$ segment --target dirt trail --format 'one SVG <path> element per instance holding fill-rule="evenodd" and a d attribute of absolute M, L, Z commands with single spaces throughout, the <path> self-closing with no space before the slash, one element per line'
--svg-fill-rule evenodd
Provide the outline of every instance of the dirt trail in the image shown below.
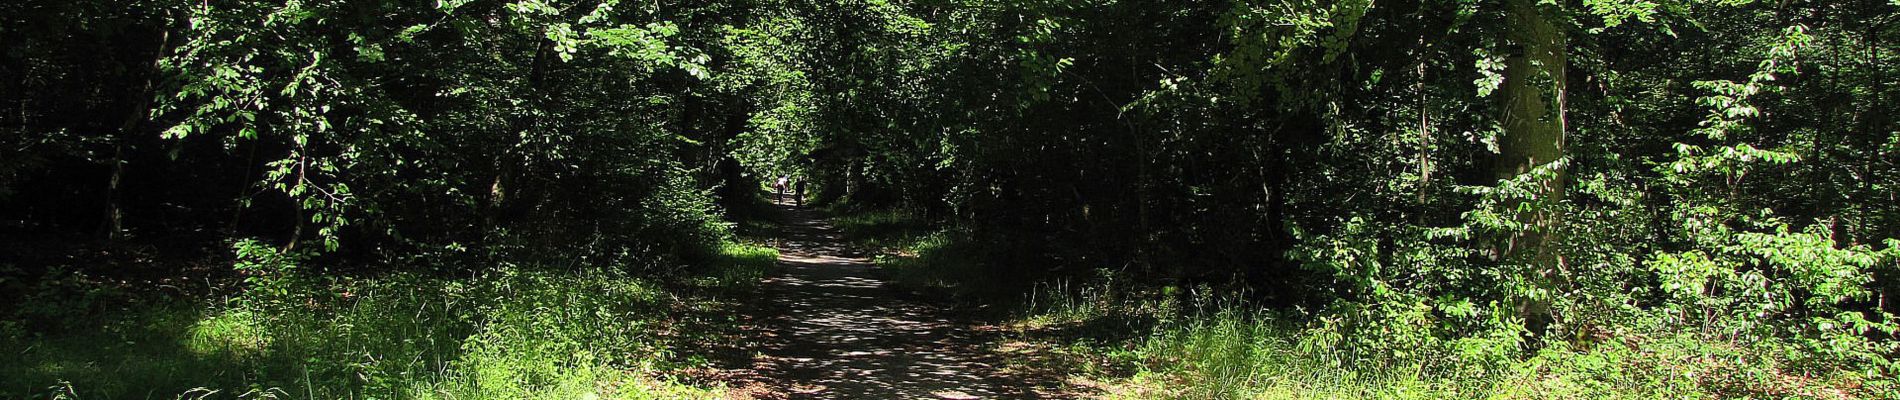
<path fill-rule="evenodd" d="M 755 300 L 757 327 L 751 337 L 749 378 L 751 389 L 744 395 L 759 398 L 825 399 L 1035 399 L 1067 397 L 1043 391 L 1049 383 L 1003 373 L 998 367 L 1001 360 L 988 350 L 1000 332 L 960 318 L 940 304 L 889 287 L 878 276 L 870 259 L 845 247 L 839 233 L 815 212 L 780 204 L 784 227 L 778 247 L 781 252 L 778 270 L 762 284 L 761 297 Z"/>

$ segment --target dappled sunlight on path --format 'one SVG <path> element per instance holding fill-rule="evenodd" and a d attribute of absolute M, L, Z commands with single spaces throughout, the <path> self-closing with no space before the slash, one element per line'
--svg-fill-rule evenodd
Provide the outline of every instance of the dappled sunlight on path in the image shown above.
<path fill-rule="evenodd" d="M 752 385 L 769 387 L 740 391 L 751 398 L 873 399 L 1034 399 L 1063 397 L 1041 391 L 1029 378 L 1007 375 L 998 368 L 1001 361 L 988 347 L 1000 332 L 960 318 L 933 302 L 904 295 L 877 277 L 870 259 L 845 247 L 837 231 L 811 211 L 780 205 L 785 217 L 779 269 L 763 284 L 758 304 L 761 323 L 754 329 L 749 374 Z"/>

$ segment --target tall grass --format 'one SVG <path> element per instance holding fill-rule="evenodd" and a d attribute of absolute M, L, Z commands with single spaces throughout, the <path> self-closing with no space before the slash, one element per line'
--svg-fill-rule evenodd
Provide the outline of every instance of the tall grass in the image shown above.
<path fill-rule="evenodd" d="M 914 241 L 934 234 L 931 224 L 916 211 L 898 208 L 841 212 L 834 207 L 833 212 L 837 213 L 830 221 L 843 233 L 846 239 L 860 245 L 881 248 L 900 248 L 913 247 Z"/>
<path fill-rule="evenodd" d="M 1350 398 L 1411 399 L 1555 399 L 1559 398 L 1636 399 L 1799 398 L 1812 399 L 1897 398 L 1891 387 L 1840 376 L 1797 376 L 1784 369 L 1787 361 L 1734 346 L 1669 334 L 1598 343 L 1585 348 L 1559 343 L 1522 358 L 1515 349 L 1493 348 L 1511 340 L 1440 339 L 1423 348 L 1387 348 L 1388 353 L 1408 352 L 1410 357 L 1370 357 L 1328 346 L 1322 331 L 1269 311 L 1216 296 L 1187 296 L 1198 300 L 1178 305 L 1172 296 L 1132 293 L 1109 284 L 1080 285 L 1048 284 L 1025 301 L 1030 304 L 1015 325 L 1031 336 L 1068 342 L 1069 348 L 1125 365 L 1119 368 L 1077 370 L 1093 379 L 1111 382 L 1102 397 L 1114 399 L 1327 399 Z M 1117 339 L 1117 330 L 1138 330 Z"/>
<path fill-rule="evenodd" d="M 402 275 L 357 280 L 329 279 L 295 284 L 296 290 L 279 294 L 247 293 L 221 305 L 169 303 L 86 317 L 72 330 L 31 334 L 14 330 L 0 340 L 0 398 L 268 398 L 490 399 L 667 398 L 694 399 L 717 397 L 720 388 L 688 385 L 666 379 L 666 370 L 679 365 L 671 350 L 676 333 L 670 311 L 680 297 L 656 282 L 608 269 L 574 272 L 502 266 L 468 278 Z M 767 249 L 730 244 L 721 251 L 730 259 L 711 284 L 737 284 L 763 273 L 760 260 L 776 256 Z"/>
<path fill-rule="evenodd" d="M 874 261 L 884 276 L 900 287 L 949 295 L 961 299 L 982 298 L 1007 293 L 1014 293 L 1028 287 L 1020 285 L 995 286 L 1006 279 L 996 279 L 995 272 L 982 263 L 988 258 L 988 250 L 970 241 L 967 232 L 951 229 L 936 229 L 916 211 L 898 208 L 845 211 L 834 207 L 832 221 L 851 245 L 879 251 Z M 984 283 L 979 285 L 965 285 L 974 282 Z"/>
<path fill-rule="evenodd" d="M 1846 375 L 1806 375 L 1794 367 L 1800 356 L 1762 350 L 1786 347 L 1708 341 L 1661 324 L 1647 331 L 1628 331 L 1581 341 L 1547 340 L 1537 350 L 1525 352 L 1528 339 L 1519 332 L 1500 330 L 1450 338 L 1421 327 L 1363 325 L 1340 329 L 1349 320 L 1325 313 L 1267 309 L 1241 300 L 1244 296 L 1205 288 L 1183 289 L 1127 280 L 1110 273 L 1042 281 L 1029 287 L 1022 276 L 1003 273 L 1024 260 L 1004 259 L 957 230 L 915 231 L 890 228 L 916 225 L 905 212 L 885 211 L 848 215 L 839 222 L 863 242 L 891 248 L 877 261 L 900 285 L 938 289 L 1004 303 L 1000 308 L 1018 310 L 1012 322 L 1021 337 L 1053 351 L 1068 368 L 1058 368 L 1086 381 L 1103 382 L 1100 397 L 1115 399 L 1322 399 L 1361 398 L 1400 399 L 1541 399 L 1900 398 L 1899 383 Z M 1432 324 L 1429 310 L 1406 323 Z"/>
<path fill-rule="evenodd" d="M 983 282 L 977 278 L 984 272 L 974 255 L 978 250 L 955 238 L 949 232 L 939 232 L 920 237 L 909 238 L 903 242 L 903 252 L 879 255 L 875 261 L 882 271 L 898 285 L 918 289 L 934 289 L 956 293 L 978 288 L 972 285 L 961 285 L 967 282 Z"/>
<path fill-rule="evenodd" d="M 1133 359 L 1142 364 L 1137 373 L 1125 379 L 1122 391 L 1111 394 L 1110 398 L 1167 398 L 1190 399 L 1243 398 L 1415 398 L 1423 399 L 1484 397 L 1482 391 L 1470 390 L 1466 382 L 1430 379 L 1417 365 L 1340 365 L 1326 361 L 1337 357 L 1323 349 L 1302 349 L 1298 331 L 1269 317 L 1239 308 L 1219 308 L 1208 314 L 1190 315 L 1157 327 L 1150 335 L 1136 341 Z"/>
<path fill-rule="evenodd" d="M 1896 383 L 1840 374 L 1807 375 L 1794 368 L 1800 357 L 1761 350 L 1775 347 L 1710 341 L 1660 325 L 1654 330 L 1577 342 L 1550 340 L 1535 351 L 1525 352 L 1526 338 L 1513 331 L 1480 332 L 1466 337 L 1442 337 L 1404 326 L 1336 329 L 1341 320 L 1324 313 L 1272 310 L 1241 300 L 1245 296 L 1205 288 L 1183 289 L 1129 281 L 1106 272 L 1092 278 L 1043 281 L 1026 290 L 1017 277 L 996 274 L 990 263 L 1003 263 L 953 230 L 911 236 L 878 262 L 901 284 L 942 288 L 961 294 L 978 291 L 1017 293 L 1014 302 L 999 308 L 1018 310 L 1011 324 L 1022 337 L 1066 354 L 1069 372 L 1090 381 L 1106 382 L 1100 397 L 1115 399 L 1328 399 L 1351 398 L 1412 399 L 1549 399 L 1558 398 L 1639 399 L 1799 398 L 1810 399 L 1900 398 Z M 1008 296 L 991 293 L 981 299 L 1010 301 Z"/>

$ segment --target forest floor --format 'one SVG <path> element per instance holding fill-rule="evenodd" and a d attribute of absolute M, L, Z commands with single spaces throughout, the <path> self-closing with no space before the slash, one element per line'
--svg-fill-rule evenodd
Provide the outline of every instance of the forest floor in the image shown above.
<path fill-rule="evenodd" d="M 1025 373 L 1005 367 L 1008 356 L 996 350 L 1007 334 L 1005 329 L 954 310 L 944 299 L 934 299 L 894 287 L 880 273 L 865 250 L 853 248 L 819 211 L 777 203 L 781 229 L 773 240 L 780 253 L 777 267 L 760 286 L 758 294 L 747 302 L 749 318 L 743 343 L 732 343 L 722 360 L 734 397 L 761 399 L 1041 399 L 1074 397 L 1059 390 L 1061 376 Z"/>

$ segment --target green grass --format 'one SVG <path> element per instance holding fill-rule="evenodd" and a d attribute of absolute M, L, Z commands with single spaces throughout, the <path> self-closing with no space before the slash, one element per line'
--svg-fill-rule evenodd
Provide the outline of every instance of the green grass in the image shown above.
<path fill-rule="evenodd" d="M 709 271 L 701 274 L 696 283 L 700 286 L 732 290 L 749 290 L 756 286 L 777 262 L 779 255 L 778 250 L 759 244 L 732 242 L 721 243 L 717 250 L 716 256 Z"/>
<path fill-rule="evenodd" d="M 461 278 L 397 275 L 366 279 L 286 279 L 284 292 L 251 291 L 226 303 L 208 305 L 174 300 L 95 315 L 76 314 L 66 330 L 32 333 L 15 328 L 0 333 L 0 398 L 307 398 L 450 399 L 545 398 L 699 399 L 717 396 L 721 388 L 683 384 L 666 378 L 667 371 L 693 362 L 678 360 L 673 346 L 685 335 L 671 310 L 684 299 L 657 282 L 606 269 L 578 272 L 559 272 L 504 266 Z M 776 253 L 756 246 L 728 244 L 720 250 L 723 260 L 703 286 L 748 285 L 764 273 Z"/>
<path fill-rule="evenodd" d="M 1016 285 L 1000 285 L 982 263 L 986 256 L 985 250 L 968 240 L 966 233 L 955 230 L 937 228 L 914 211 L 903 209 L 846 210 L 830 219 L 847 241 L 855 247 L 877 250 L 874 261 L 884 275 L 898 286 L 914 290 L 948 295 L 961 300 L 985 300 L 990 296 L 1016 292 L 1024 288 Z M 965 284 L 978 281 L 984 284 Z"/>
<path fill-rule="evenodd" d="M 1086 279 L 1047 281 L 1025 291 L 1017 278 L 999 276 L 986 267 L 988 253 L 952 230 L 882 241 L 893 248 L 877 262 L 903 286 L 940 288 L 960 295 L 988 292 L 976 297 L 1016 312 L 1008 324 L 1016 329 L 1018 340 L 1045 353 L 1010 362 L 1066 374 L 1077 380 L 1099 383 L 1100 397 L 1114 399 L 1327 399 L 1350 398 L 1413 399 L 1658 399 L 1785 398 L 1814 399 L 1900 398 L 1892 378 L 1857 376 L 1843 371 L 1800 367 L 1798 355 L 1777 351 L 1787 346 L 1714 340 L 1660 326 L 1646 331 L 1576 344 L 1558 342 L 1526 356 L 1515 333 L 1496 332 L 1459 338 L 1432 337 L 1397 329 L 1364 329 L 1356 333 L 1330 328 L 1324 314 L 1295 315 L 1266 310 L 1205 287 L 1181 293 L 1182 289 L 1119 280 L 1110 273 Z M 896 218 L 871 214 L 853 224 L 879 225 Z"/>
<path fill-rule="evenodd" d="M 901 250 L 876 257 L 875 262 L 897 285 L 909 288 L 942 291 L 961 296 L 968 296 L 973 291 L 980 291 L 985 286 L 965 284 L 986 281 L 978 276 L 983 273 L 977 249 L 954 237 L 954 233 L 940 232 L 920 237 L 911 238 L 901 244 Z"/>
<path fill-rule="evenodd" d="M 1079 288 L 1051 284 L 1031 299 L 1032 306 L 1013 323 L 1025 340 L 1045 342 L 1064 350 L 1073 376 L 1104 383 L 1102 397 L 1114 399 L 1326 399 L 1349 398 L 1414 399 L 1553 399 L 1557 398 L 1642 399 L 1799 398 L 1811 399 L 1896 398 L 1892 382 L 1840 374 L 1804 374 L 1779 355 L 1750 350 L 1749 346 L 1700 339 L 1687 334 L 1663 334 L 1610 341 L 1579 349 L 1559 344 L 1520 358 L 1510 338 L 1429 339 L 1421 345 L 1391 345 L 1375 358 L 1342 353 L 1324 333 L 1307 323 L 1285 320 L 1238 302 L 1209 301 L 1183 308 L 1160 296 L 1119 293 L 1109 285 Z"/>
<path fill-rule="evenodd" d="M 931 224 L 916 211 L 898 208 L 854 211 L 843 211 L 833 208 L 831 222 L 843 233 L 846 240 L 862 246 L 874 248 L 891 248 L 906 247 L 912 242 L 930 235 L 934 232 Z"/>

